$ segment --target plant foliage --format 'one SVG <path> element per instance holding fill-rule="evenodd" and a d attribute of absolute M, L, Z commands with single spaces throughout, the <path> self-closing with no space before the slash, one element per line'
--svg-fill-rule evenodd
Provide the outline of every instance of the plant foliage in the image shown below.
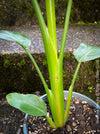
<path fill-rule="evenodd" d="M 4 30 L 0 31 L 0 38 L 8 40 L 17 42 L 18 44 L 22 46 L 32 61 L 41 79 L 45 89 L 51 109 L 53 120 L 47 115 L 46 110 L 46 106 L 44 102 L 38 97 L 37 96 L 28 94 L 29 95 L 24 95 L 16 93 L 12 93 L 7 95 L 7 99 L 10 105 L 11 105 L 19 109 L 24 112 L 34 116 L 40 116 L 45 115 L 50 125 L 54 128 L 63 127 L 68 119 L 70 106 L 72 96 L 72 92 L 74 87 L 76 77 L 81 64 L 81 62 L 92 60 L 97 58 L 100 57 L 100 47 L 95 47 L 84 43 L 80 44 L 79 48 L 78 48 L 73 53 L 75 57 L 78 61 L 79 62 L 78 64 L 72 80 L 71 84 L 69 88 L 68 100 L 65 109 L 64 103 L 63 82 L 63 63 L 64 51 L 66 40 L 68 29 L 70 16 L 72 3 L 72 0 L 69 0 L 67 9 L 65 21 L 63 34 L 62 37 L 61 46 L 59 55 L 58 56 L 57 49 L 57 45 L 56 28 L 55 9 L 55 5 L 54 0 L 45 0 L 46 4 L 47 20 L 47 27 L 46 25 L 41 11 L 38 3 L 37 0 L 31 0 L 33 6 L 36 13 L 40 28 L 44 44 L 47 60 L 49 74 L 50 80 L 51 90 L 49 90 L 48 86 L 37 64 L 29 51 L 29 47 L 31 43 L 30 39 L 24 35 L 17 33 L 5 31 Z"/>

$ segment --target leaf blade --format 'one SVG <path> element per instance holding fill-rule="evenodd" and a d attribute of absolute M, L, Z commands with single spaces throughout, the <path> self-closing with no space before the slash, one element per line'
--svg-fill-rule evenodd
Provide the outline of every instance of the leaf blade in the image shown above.
<path fill-rule="evenodd" d="M 17 93 L 11 93 L 6 96 L 7 98 L 8 103 L 12 106 L 30 115 L 37 116 L 42 116 L 46 115 L 46 106 L 43 100 L 38 97 L 38 96 L 30 94 L 24 95 Z"/>
<path fill-rule="evenodd" d="M 3 39 L 11 41 L 14 41 L 21 45 L 24 49 L 29 49 L 29 47 L 31 44 L 31 40 L 26 36 L 22 34 L 14 32 L 10 32 L 5 30 L 1 30 L 0 33 L 0 38 Z"/>
<path fill-rule="evenodd" d="M 92 46 L 85 43 L 81 43 L 80 45 L 73 53 L 75 57 L 79 62 L 83 62 L 93 60 L 100 57 L 100 47 Z"/>

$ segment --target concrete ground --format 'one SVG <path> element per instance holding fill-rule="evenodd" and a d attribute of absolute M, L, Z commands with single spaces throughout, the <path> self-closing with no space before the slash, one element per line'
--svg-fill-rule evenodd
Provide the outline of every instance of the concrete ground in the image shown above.
<path fill-rule="evenodd" d="M 92 45 L 100 46 L 100 26 L 95 25 L 89 26 L 85 26 L 73 25 L 69 27 L 68 34 L 66 41 L 65 52 L 67 51 L 71 51 L 75 49 L 79 46 L 79 44 L 84 42 L 85 43 Z M 23 26 L 25 27 L 17 27 L 7 28 L 6 30 L 12 31 L 27 35 L 31 40 L 32 44 L 30 47 L 30 49 L 31 53 L 35 54 L 36 53 L 44 53 L 44 50 L 43 43 L 39 27 L 37 26 L 27 27 Z M 13 42 L 7 41 L 0 39 L 0 54 L 6 54 L 21 53 L 25 53 L 25 52 L 17 43 Z M 60 46 L 62 34 L 63 32 L 63 28 L 57 28 L 57 37 L 58 47 L 58 51 L 60 50 Z"/>

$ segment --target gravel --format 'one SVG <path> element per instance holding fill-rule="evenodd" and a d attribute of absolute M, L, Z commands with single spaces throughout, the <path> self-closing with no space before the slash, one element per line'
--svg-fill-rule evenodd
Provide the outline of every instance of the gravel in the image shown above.
<path fill-rule="evenodd" d="M 69 27 L 68 34 L 66 41 L 65 52 L 68 51 L 72 51 L 78 47 L 82 42 L 92 45 L 100 46 L 100 26 L 95 25 L 89 26 L 75 26 L 73 25 Z M 6 30 L 7 30 L 24 34 L 30 38 L 31 40 L 31 44 L 30 49 L 31 53 L 44 53 L 44 48 L 42 39 L 40 31 L 39 26 L 35 26 L 27 27 L 23 26 L 25 27 L 18 27 L 6 28 Z M 17 43 L 9 41 L 7 41 L 0 39 L 0 54 L 6 54 L 21 53 L 25 53 L 25 52 Z M 58 51 L 60 50 L 61 38 L 62 38 L 63 28 L 57 28 L 57 39 L 58 47 Z"/>

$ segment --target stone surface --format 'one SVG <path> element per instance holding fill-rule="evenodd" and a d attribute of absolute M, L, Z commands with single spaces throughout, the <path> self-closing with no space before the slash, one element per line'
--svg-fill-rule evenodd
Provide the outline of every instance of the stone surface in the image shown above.
<path fill-rule="evenodd" d="M 66 41 L 65 52 L 68 51 L 72 51 L 77 48 L 80 44 L 80 43 L 84 43 L 82 42 L 92 45 L 100 46 L 100 26 L 95 25 L 93 26 L 75 26 L 73 25 L 69 27 L 68 34 Z M 31 27 L 20 27 L 16 28 L 14 27 L 5 29 L 11 31 L 16 32 L 27 35 L 31 40 L 32 44 L 30 47 L 31 54 L 32 53 L 43 53 L 45 52 L 44 49 L 43 43 L 39 27 L 38 26 L 35 26 Z M 3 40 L 0 39 L 0 54 L 8 54 L 21 53 L 25 53 L 25 52 L 17 43 Z M 58 51 L 60 50 L 61 38 L 62 38 L 63 28 L 57 28 L 57 37 L 58 47 Z"/>

